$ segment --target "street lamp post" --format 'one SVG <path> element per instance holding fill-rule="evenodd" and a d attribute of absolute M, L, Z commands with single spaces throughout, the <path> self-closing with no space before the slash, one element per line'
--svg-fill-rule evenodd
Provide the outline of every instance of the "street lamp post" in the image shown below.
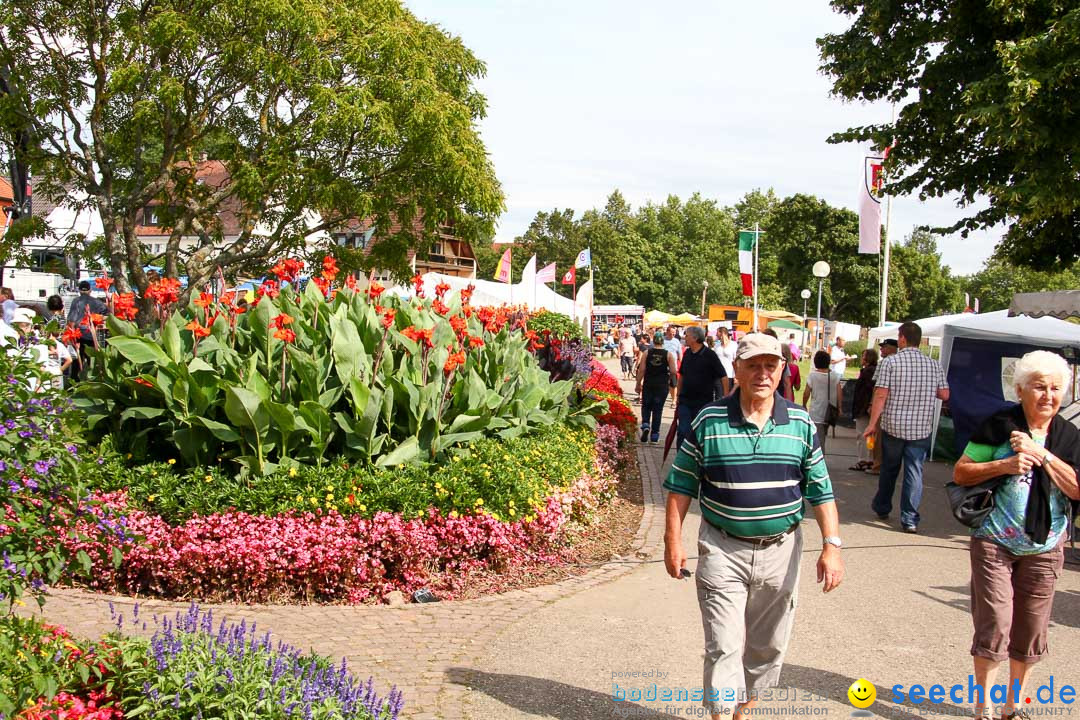
<path fill-rule="evenodd" d="M 807 319 L 806 315 L 807 311 L 807 304 L 808 300 L 811 296 L 811 291 L 808 289 L 803 289 L 800 294 L 800 295 L 804 301 L 803 328 L 802 343 L 806 344 L 807 326 Z"/>
<path fill-rule="evenodd" d="M 819 283 L 817 305 L 817 324 L 815 334 L 816 339 L 818 332 L 821 332 L 821 339 L 818 347 L 824 347 L 824 333 L 821 327 L 821 304 L 823 285 L 824 280 L 829 274 L 831 269 L 829 265 L 826 261 L 818 261 L 813 266 L 812 271 L 813 275 L 819 279 Z"/>

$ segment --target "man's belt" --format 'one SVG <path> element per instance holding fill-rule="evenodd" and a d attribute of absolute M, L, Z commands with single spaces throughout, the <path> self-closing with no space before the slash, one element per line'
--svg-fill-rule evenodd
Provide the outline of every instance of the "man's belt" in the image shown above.
<path fill-rule="evenodd" d="M 729 538 L 751 544 L 757 547 L 767 547 L 779 543 L 788 535 L 794 532 L 798 525 L 796 523 L 784 531 L 775 535 L 758 537 L 743 537 L 732 534 L 722 528 L 717 527 L 720 533 Z"/>

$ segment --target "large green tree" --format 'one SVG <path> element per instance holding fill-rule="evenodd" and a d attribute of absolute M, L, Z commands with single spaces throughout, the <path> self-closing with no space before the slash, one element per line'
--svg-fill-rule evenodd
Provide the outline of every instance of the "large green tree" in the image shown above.
<path fill-rule="evenodd" d="M 226 273 L 259 271 L 273 258 L 303 249 L 305 235 L 338 227 L 345 219 L 373 217 L 379 228 L 402 227 L 376 244 L 370 262 L 404 275 L 408 247 L 425 248 L 437 226 L 450 223 L 465 240 L 487 237 L 503 198 L 475 124 L 485 114 L 485 100 L 473 86 L 485 67 L 458 39 L 416 18 L 396 0 L 6 0 L 0 7 L 0 65 L 11 91 L 0 98 L 0 141 L 12 147 L 16 133 L 29 128 L 31 143 L 26 158 L 38 179 L 36 190 L 78 198 L 81 206 L 100 213 L 111 271 L 119 289 L 146 288 L 136 227 L 145 206 L 158 204 L 164 225 L 173 228 L 165 254 L 166 273 L 174 276 L 182 265 L 196 288 L 221 269 Z M 202 156 L 222 162 L 225 172 L 209 179 L 195 171 Z M 225 238 L 220 220 L 224 212 L 238 216 L 239 236 Z M 182 251 L 181 238 L 197 238 L 196 248 Z"/>
<path fill-rule="evenodd" d="M 941 257 L 934 236 L 925 229 L 913 232 L 904 242 L 893 247 L 890 277 L 890 317 L 915 319 L 963 311 L 962 290 L 960 279 L 952 276 L 949 267 L 941 264 Z"/>
<path fill-rule="evenodd" d="M 968 292 L 973 302 L 976 297 L 980 300 L 980 312 L 1000 310 L 1008 308 L 1015 293 L 1038 292 L 1060 290 L 1071 290 L 1080 288 L 1080 268 L 1074 267 L 1069 269 L 1053 271 L 1039 271 L 1013 265 L 1006 260 L 999 258 L 991 258 L 985 262 L 981 270 L 965 278 L 960 278 L 963 291 Z"/>
<path fill-rule="evenodd" d="M 830 138 L 830 142 L 871 141 L 881 148 L 895 142 L 887 164 L 889 192 L 929 197 L 957 192 L 965 206 L 985 195 L 990 204 L 944 230 L 965 232 L 1006 222 L 1010 228 L 998 251 L 1017 263 L 1042 268 L 1072 263 L 1080 254 L 1080 8 L 1074 0 L 1019 0 L 1012 2 L 979 2 L 948 0 L 832 0 L 833 9 L 853 18 L 848 30 L 818 39 L 823 71 L 833 79 L 833 92 L 844 99 L 868 101 L 887 100 L 901 107 L 895 122 L 851 128 Z"/>

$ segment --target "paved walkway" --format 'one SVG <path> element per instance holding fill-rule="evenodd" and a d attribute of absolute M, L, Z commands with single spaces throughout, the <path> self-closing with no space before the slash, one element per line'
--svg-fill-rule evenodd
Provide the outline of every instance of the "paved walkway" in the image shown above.
<path fill-rule="evenodd" d="M 645 487 L 645 513 L 635 542 L 637 555 L 556 585 L 476 600 L 400 607 L 215 606 L 215 614 L 254 621 L 286 641 L 336 657 L 346 657 L 357 674 L 371 674 L 384 690 L 395 683 L 406 691 L 406 718 L 535 718 L 698 717 L 695 703 L 647 701 L 616 704 L 611 698 L 614 683 L 627 692 L 651 686 L 692 688 L 700 684 L 702 633 L 692 580 L 677 582 L 665 576 L 662 563 L 663 505 L 661 448 L 641 447 L 638 451 Z M 881 701 L 892 685 L 965 683 L 970 669 L 966 538 L 948 514 L 943 487 L 952 469 L 940 463 L 928 465 L 920 534 L 902 534 L 896 525 L 877 521 L 867 507 L 877 478 L 845 470 L 853 462 L 853 433 L 840 430 L 840 438 L 830 439 L 828 460 L 838 495 L 848 576 L 843 586 L 826 597 L 814 581 L 818 532 L 812 520 L 804 521 L 806 547 L 795 631 L 782 678 L 784 695 L 765 704 L 773 714 L 850 714 L 845 691 L 855 678 L 865 677 L 877 686 L 880 699 L 870 710 L 886 717 L 913 720 L 920 708 Z M 1080 683 L 1080 566 L 1069 563 L 1059 581 L 1051 631 L 1052 656 L 1033 670 L 1032 689 L 1054 676 L 1056 686 Z M 59 591 L 46 606 L 46 617 L 92 637 L 111 627 L 106 598 L 78 591 Z M 143 602 L 142 612 L 170 612 L 182 603 Z M 698 520 L 696 508 L 687 523 L 684 541 L 693 549 Z M 967 709 L 946 703 L 933 708 L 941 714 L 967 714 Z M 131 608 L 131 599 L 113 598 L 118 608 Z"/>

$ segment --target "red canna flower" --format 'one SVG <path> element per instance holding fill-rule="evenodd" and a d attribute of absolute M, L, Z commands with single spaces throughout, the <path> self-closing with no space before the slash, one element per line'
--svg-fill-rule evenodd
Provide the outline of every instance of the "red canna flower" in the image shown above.
<path fill-rule="evenodd" d="M 273 336 L 276 339 L 281 340 L 287 343 L 294 343 L 296 340 L 296 335 L 294 331 L 286 328 L 276 330 Z"/>
<path fill-rule="evenodd" d="M 464 350 L 449 355 L 443 369 L 445 374 L 449 375 L 452 372 L 460 365 L 464 364 L 466 358 Z"/>
<path fill-rule="evenodd" d="M 444 315 L 449 312 L 449 307 L 443 303 L 441 299 L 437 298 L 432 301 L 432 308 L 437 314 Z"/>
<path fill-rule="evenodd" d="M 422 342 L 427 348 L 433 347 L 432 338 L 432 329 L 419 329 L 413 326 L 408 326 L 401 333 L 411 340 L 418 343 Z"/>
<path fill-rule="evenodd" d="M 370 300 L 374 301 L 377 298 L 385 291 L 385 287 L 377 281 L 373 281 L 368 287 L 366 292 Z"/>
<path fill-rule="evenodd" d="M 154 387 L 152 383 L 141 377 L 135 377 L 134 380 L 135 383 L 148 387 Z"/>
<path fill-rule="evenodd" d="M 484 340 L 479 337 L 468 337 L 468 344 L 471 349 L 479 348 L 484 346 Z"/>
<path fill-rule="evenodd" d="M 94 326 L 101 326 L 104 322 L 104 316 L 95 313 L 87 312 L 86 316 L 82 319 L 81 325 L 89 327 Z"/>
<path fill-rule="evenodd" d="M 469 284 L 468 286 L 460 291 L 460 296 L 462 303 L 467 305 L 471 302 L 471 298 L 475 290 L 475 285 Z"/>
<path fill-rule="evenodd" d="M 440 282 L 435 289 L 436 297 L 441 298 L 451 289 L 450 285 L 444 282 Z"/>
<path fill-rule="evenodd" d="M 134 293 L 124 293 L 122 294 L 117 294 L 114 299 L 114 312 L 115 316 L 121 319 L 130 321 L 136 319 L 138 312 L 136 305 Z"/>
<path fill-rule="evenodd" d="M 210 293 L 206 292 L 201 292 L 198 297 L 193 303 L 197 306 L 206 309 L 215 302 L 214 296 Z"/>
<path fill-rule="evenodd" d="M 346 276 L 345 283 L 346 287 L 353 291 L 357 291 L 357 282 L 355 277 L 351 274 Z"/>
<path fill-rule="evenodd" d="M 271 321 L 271 326 L 278 329 L 281 329 L 288 325 L 292 324 L 294 322 L 294 318 L 287 314 L 281 313 L 273 318 Z"/>
<path fill-rule="evenodd" d="M 322 277 L 328 282 L 334 281 L 339 271 L 336 260 L 333 256 L 328 255 L 323 258 L 322 267 L 323 265 Z"/>
<path fill-rule="evenodd" d="M 114 279 L 107 277 L 99 277 L 94 280 L 96 288 L 103 291 L 108 291 L 114 283 Z"/>
<path fill-rule="evenodd" d="M 418 272 L 411 280 L 414 286 L 415 294 L 417 298 L 424 298 L 423 279 L 422 274 Z"/>
<path fill-rule="evenodd" d="M 320 290 L 324 296 L 328 295 L 330 286 L 330 281 L 322 277 L 314 277 L 311 279 Z"/>
<path fill-rule="evenodd" d="M 148 297 L 160 306 L 167 306 L 176 303 L 178 299 L 180 287 L 180 281 L 174 278 L 162 278 L 162 279 L 149 285 L 145 293 L 145 297 Z"/>
<path fill-rule="evenodd" d="M 267 296 L 272 299 L 276 298 L 280 293 L 280 287 L 277 281 L 270 280 L 265 280 L 257 290 L 258 297 Z"/>
<path fill-rule="evenodd" d="M 66 344 L 75 345 L 81 340 L 81 332 L 73 324 L 68 324 L 61 336 L 62 341 Z"/>
<path fill-rule="evenodd" d="M 194 337 L 198 339 L 208 337 L 211 333 L 210 328 L 202 325 L 195 320 L 193 320 L 186 325 L 185 328 L 193 333 Z"/>
<path fill-rule="evenodd" d="M 461 336 L 465 334 L 467 329 L 467 322 L 465 318 L 461 316 L 456 315 L 449 318 L 449 322 L 456 335 Z"/>
<path fill-rule="evenodd" d="M 394 323 L 396 311 L 392 309 L 386 309 L 383 315 L 381 323 L 384 329 L 389 329 Z"/>

